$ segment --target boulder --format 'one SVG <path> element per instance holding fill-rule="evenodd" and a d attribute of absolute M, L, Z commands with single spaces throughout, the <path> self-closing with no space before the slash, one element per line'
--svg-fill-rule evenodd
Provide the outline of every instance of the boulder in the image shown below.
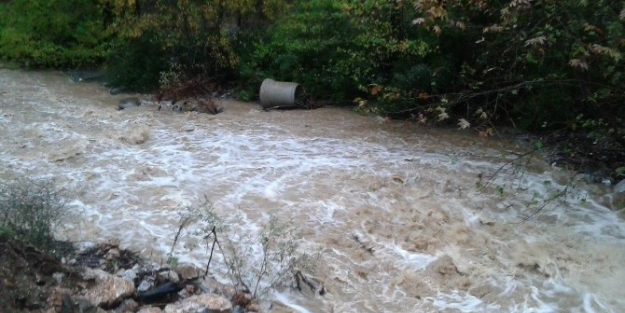
<path fill-rule="evenodd" d="M 88 301 L 96 306 L 105 308 L 114 306 L 135 293 L 135 288 L 134 284 L 123 278 L 115 276 L 99 269 L 93 269 L 87 268 L 83 274 L 83 278 L 86 280 L 95 280 L 95 286 L 89 288 L 85 295 Z"/>
<path fill-rule="evenodd" d="M 232 313 L 232 303 L 223 297 L 215 294 L 202 294 L 187 298 L 180 302 L 172 304 L 168 304 L 163 311 L 165 313 Z"/>

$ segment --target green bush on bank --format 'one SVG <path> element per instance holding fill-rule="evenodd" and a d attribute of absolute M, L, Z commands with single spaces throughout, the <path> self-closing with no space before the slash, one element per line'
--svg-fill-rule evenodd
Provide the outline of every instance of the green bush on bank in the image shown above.
<path fill-rule="evenodd" d="M 103 12 L 97 1 L 83 0 L 74 1 L 64 0 L 15 0 L 7 2 L 0 3 L 0 57 L 6 61 L 16 63 L 27 68 L 57 68 L 93 66 L 99 64 L 107 57 L 108 47 L 107 33 L 103 20 Z"/>

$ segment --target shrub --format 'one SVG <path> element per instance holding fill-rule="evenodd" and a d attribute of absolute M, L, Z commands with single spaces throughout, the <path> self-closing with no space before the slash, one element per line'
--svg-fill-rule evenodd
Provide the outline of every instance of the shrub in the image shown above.
<path fill-rule="evenodd" d="M 0 183 L 0 228 L 5 233 L 18 235 L 27 242 L 41 249 L 50 249 L 54 241 L 54 230 L 69 214 L 64 199 L 64 192 L 58 188 L 53 180 L 37 180 L 22 178 L 9 183 Z"/>
<path fill-rule="evenodd" d="M 247 86 L 247 93 L 257 94 L 259 86 L 264 78 L 271 78 L 284 81 L 295 81 L 303 85 L 308 92 L 322 98 L 332 99 L 336 101 L 344 101 L 349 93 L 354 90 L 355 82 L 350 76 L 351 72 L 340 63 L 349 59 L 348 47 L 353 36 L 347 15 L 342 10 L 340 1 L 322 0 L 309 0 L 295 2 L 291 9 L 270 28 L 267 35 L 249 39 L 251 42 L 245 44 L 238 52 L 242 59 L 240 69 L 241 85 Z"/>
<path fill-rule="evenodd" d="M 437 102 L 445 101 L 449 112 L 477 123 L 496 123 L 507 122 L 529 129 L 559 128 L 575 124 L 576 117 L 581 114 L 591 119 L 608 118 L 613 125 L 619 123 L 615 118 L 625 113 L 621 105 L 625 88 L 621 78 L 625 70 L 622 60 L 623 47 L 621 35 L 624 31 L 625 9 L 617 2 L 604 0 L 594 1 L 540 1 L 518 0 L 507 1 L 483 0 L 442 2 L 433 0 L 415 1 L 417 14 L 415 25 L 440 37 L 441 43 L 439 52 L 442 56 L 457 57 L 456 68 L 458 78 L 452 89 L 445 89 L 433 97 Z M 445 33 L 457 33 L 465 38 L 462 46 L 452 45 Z M 457 54 L 449 48 L 463 52 Z"/>
<path fill-rule="evenodd" d="M 104 68 L 109 85 L 113 87 L 121 87 L 133 91 L 143 92 L 155 90 L 159 87 L 159 74 L 166 69 L 167 63 L 167 59 L 165 53 L 160 45 L 153 40 L 149 35 L 145 35 L 136 39 L 116 40 L 113 51 L 109 57 Z"/>
<path fill-rule="evenodd" d="M 97 65 L 106 57 L 108 50 L 108 41 L 103 20 L 103 12 L 97 2 L 88 0 L 73 1 L 69 0 L 14 0 L 0 3 L 0 58 L 28 68 L 47 68 L 84 67 Z"/>
<path fill-rule="evenodd" d="M 285 5 L 282 1 L 272 0 L 259 3 L 252 1 L 198 1 L 166 0 L 150 1 L 104 0 L 105 5 L 111 10 L 115 20 L 110 29 L 121 43 L 115 50 L 114 56 L 107 62 L 112 71 L 115 84 L 119 85 L 123 83 L 125 87 L 146 86 L 154 86 L 159 80 L 162 71 L 168 71 L 172 65 L 177 66 L 184 79 L 219 82 L 226 82 L 234 77 L 239 60 L 233 48 L 233 41 L 237 36 L 239 30 L 251 16 L 268 17 L 274 15 Z M 131 75 L 123 75 L 126 71 Z"/>
<path fill-rule="evenodd" d="M 315 251 L 301 252 L 299 248 L 301 233 L 290 223 L 280 222 L 276 216 L 270 216 L 269 221 L 263 228 L 254 233 L 247 233 L 236 223 L 229 224 L 214 212 L 213 206 L 207 200 L 199 205 L 186 208 L 181 215 L 179 228 L 174 240 L 172 249 L 168 256 L 168 263 L 176 263 L 175 246 L 178 241 L 185 240 L 197 243 L 206 240 L 206 246 L 210 253 L 207 263 L 207 272 L 213 258 L 213 252 L 217 251 L 221 256 L 220 260 L 221 264 L 219 270 L 223 270 L 238 291 L 249 293 L 253 300 L 259 300 L 278 287 L 287 283 L 303 272 L 309 274 L 314 271 L 318 264 L 321 255 Z M 191 249 L 198 249 L 200 244 L 186 246 Z M 192 225 L 198 226 L 195 231 L 190 230 Z M 241 220 L 232 217 L 232 221 Z"/>

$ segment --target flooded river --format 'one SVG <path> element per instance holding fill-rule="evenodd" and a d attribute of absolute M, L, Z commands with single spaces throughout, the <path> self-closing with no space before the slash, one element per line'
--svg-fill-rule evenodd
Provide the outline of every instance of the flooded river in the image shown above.
<path fill-rule="evenodd" d="M 598 201 L 608 188 L 578 184 L 568 197 L 568 205 L 552 205 L 524 223 L 520 221 L 533 212 L 532 201 L 547 197 L 567 184 L 566 174 L 537 159 L 530 162 L 527 173 L 516 179 L 503 172 L 494 183 L 504 192 L 481 192 L 475 188 L 479 176 L 494 173 L 518 147 L 513 143 L 482 139 L 471 132 L 435 130 L 398 123 L 386 123 L 342 109 L 326 108 L 310 111 L 261 112 L 257 104 L 223 100 L 224 113 L 215 115 L 158 111 L 155 105 L 116 111 L 118 96 L 110 96 L 104 87 L 84 83 L 74 84 L 61 73 L 27 73 L 0 69 L 0 177 L 4 179 L 23 175 L 35 178 L 54 178 L 75 196 L 69 206 L 77 215 L 62 228 L 69 239 L 92 241 L 118 237 L 124 245 L 157 259 L 165 257 L 178 226 L 177 211 L 208 197 L 220 216 L 237 216 L 235 226 L 244 234 L 263 227 L 272 215 L 293 223 L 305 235 L 301 247 L 324 251 L 316 275 L 325 282 L 326 295 L 313 297 L 286 290 L 273 296 L 296 312 L 625 312 L 625 221 Z M 206 253 L 199 251 L 179 252 L 180 261 L 204 265 Z M 506 196 L 511 187 L 521 192 L 515 196 Z"/>

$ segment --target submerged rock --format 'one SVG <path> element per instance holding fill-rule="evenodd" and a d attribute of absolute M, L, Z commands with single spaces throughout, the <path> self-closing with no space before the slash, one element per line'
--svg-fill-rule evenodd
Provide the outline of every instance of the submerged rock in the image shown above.
<path fill-rule="evenodd" d="M 118 108 L 119 110 L 123 110 L 127 108 L 135 107 L 140 106 L 142 102 L 141 101 L 138 97 L 127 97 L 129 98 L 124 98 L 119 100 L 119 104 Z"/>

